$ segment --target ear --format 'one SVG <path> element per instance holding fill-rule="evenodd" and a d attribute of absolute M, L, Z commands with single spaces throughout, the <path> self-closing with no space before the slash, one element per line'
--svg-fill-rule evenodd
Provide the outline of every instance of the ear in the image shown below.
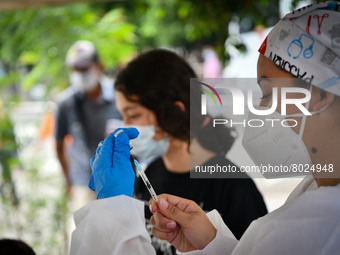
<path fill-rule="evenodd" d="M 95 64 L 97 72 L 100 73 L 104 71 L 104 68 L 101 62 L 96 62 Z"/>
<path fill-rule="evenodd" d="M 201 128 L 204 128 L 205 127 L 210 123 L 211 119 L 209 116 L 206 116 L 203 121 L 201 125 Z"/>
<path fill-rule="evenodd" d="M 317 94 L 318 94 L 318 98 L 314 105 L 313 104 L 312 111 L 318 111 L 324 107 L 332 103 L 334 99 L 334 94 L 331 93 L 324 90 L 318 89 Z"/>
<path fill-rule="evenodd" d="M 177 106 L 183 113 L 186 109 L 184 103 L 180 101 L 176 101 L 174 102 L 175 106 Z"/>

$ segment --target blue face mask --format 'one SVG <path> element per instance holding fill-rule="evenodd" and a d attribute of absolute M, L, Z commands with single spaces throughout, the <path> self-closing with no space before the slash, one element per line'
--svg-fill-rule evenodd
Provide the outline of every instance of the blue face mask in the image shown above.
<path fill-rule="evenodd" d="M 139 136 L 131 141 L 131 145 L 133 148 L 131 152 L 134 155 L 142 159 L 146 159 L 152 157 L 158 157 L 163 155 L 167 153 L 169 148 L 169 137 L 165 137 L 157 141 L 152 138 L 155 136 L 155 127 L 152 125 L 146 125 L 142 126 L 138 125 L 126 125 L 129 127 L 133 127 L 137 128 L 140 133 Z"/>

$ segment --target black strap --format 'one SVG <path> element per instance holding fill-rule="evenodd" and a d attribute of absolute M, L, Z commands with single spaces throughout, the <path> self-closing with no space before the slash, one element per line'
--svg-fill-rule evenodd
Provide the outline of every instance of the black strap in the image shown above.
<path fill-rule="evenodd" d="M 80 93 L 76 93 L 78 94 L 75 94 L 74 99 L 75 109 L 76 117 L 78 121 L 81 125 L 82 129 L 82 135 L 86 145 L 90 152 L 91 149 L 90 140 L 91 135 L 90 132 L 88 128 L 86 117 L 84 112 L 84 108 L 82 107 L 84 102 L 84 95 Z"/>

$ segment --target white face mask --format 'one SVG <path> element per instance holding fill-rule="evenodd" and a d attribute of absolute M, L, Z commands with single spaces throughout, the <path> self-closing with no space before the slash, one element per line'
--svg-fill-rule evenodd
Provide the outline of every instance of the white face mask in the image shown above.
<path fill-rule="evenodd" d="M 146 159 L 152 157 L 156 157 L 161 156 L 167 153 L 169 148 L 169 137 L 162 138 L 162 139 L 157 141 L 153 139 L 153 138 L 155 134 L 155 127 L 152 125 L 143 126 L 135 125 L 127 125 L 124 127 L 133 127 L 137 128 L 140 133 L 139 136 L 135 139 L 131 140 L 131 144 L 133 148 L 131 152 L 132 154 L 137 156 L 141 158 L 142 159 Z"/>
<path fill-rule="evenodd" d="M 277 112 L 275 112 L 269 115 L 255 115 L 249 111 L 248 119 L 261 119 L 265 124 L 261 127 L 254 127 L 246 126 L 242 142 L 243 146 L 253 161 L 258 166 L 288 166 L 288 170 L 292 164 L 306 165 L 304 164 L 313 165 L 308 151 L 302 139 L 303 134 L 307 117 L 304 113 L 283 116 Z M 298 134 L 291 128 L 282 126 L 281 121 L 290 117 L 302 117 L 300 129 Z M 263 174 L 265 178 L 275 178 L 306 175 L 306 173 L 296 172 L 291 171 L 285 172 L 278 171 L 276 172 L 264 172 Z M 312 115 L 320 112 L 327 108 L 327 106 L 316 112 L 311 112 Z M 268 119 L 275 119 L 274 124 Z M 269 109 L 266 107 L 260 107 L 258 108 Z M 307 108 L 308 110 L 309 103 L 307 103 Z M 291 125 L 293 123 L 287 122 Z"/>
<path fill-rule="evenodd" d="M 95 72 L 95 71 L 91 69 L 84 72 L 74 71 L 70 74 L 70 81 L 72 85 L 73 86 L 79 90 L 85 92 L 90 91 L 94 89 L 98 83 L 99 79 L 99 77 Z"/>

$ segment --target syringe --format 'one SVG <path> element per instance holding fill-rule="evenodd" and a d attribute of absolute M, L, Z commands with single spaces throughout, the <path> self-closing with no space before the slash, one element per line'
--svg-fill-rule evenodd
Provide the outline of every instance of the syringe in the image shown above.
<path fill-rule="evenodd" d="M 148 179 L 137 160 L 135 160 L 133 156 L 130 153 L 130 161 L 134 171 L 139 173 L 150 194 L 155 201 L 158 202 L 158 198 L 153 188 Z M 123 132 L 123 130 L 118 130 L 115 134 L 114 136 L 117 137 L 119 133 Z M 132 150 L 131 141 L 130 143 L 130 151 Z M 137 168 L 137 172 L 136 170 Z"/>
<path fill-rule="evenodd" d="M 133 167 L 136 172 L 136 169 L 142 179 L 148 190 L 152 198 L 157 202 L 158 202 L 158 198 L 150 182 L 142 169 L 142 168 L 139 163 L 136 159 L 135 160 L 131 154 L 130 156 L 130 160 Z M 131 146 L 131 148 L 130 151 L 132 148 Z"/>

